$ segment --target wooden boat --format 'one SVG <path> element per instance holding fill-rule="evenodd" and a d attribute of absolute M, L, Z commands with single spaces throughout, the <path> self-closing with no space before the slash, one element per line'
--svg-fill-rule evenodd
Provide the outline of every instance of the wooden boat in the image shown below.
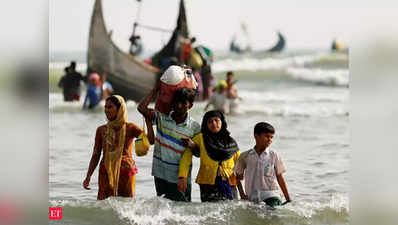
<path fill-rule="evenodd" d="M 246 24 L 242 22 L 240 28 L 240 32 L 238 32 L 235 34 L 230 42 L 230 49 L 229 47 L 230 52 L 232 52 L 240 54 L 251 52 L 251 47 L 249 39 L 249 34 L 247 30 L 247 26 Z M 238 43 L 237 40 L 238 37 L 240 37 L 240 39 L 244 38 L 244 43 Z"/>
<path fill-rule="evenodd" d="M 245 48 L 242 49 L 238 44 L 237 46 L 235 39 L 232 39 L 230 43 L 230 49 L 228 49 L 232 52 L 240 54 L 250 52 L 251 48 L 249 46 Z"/>
<path fill-rule="evenodd" d="M 184 1 L 180 0 L 179 15 L 177 21 L 177 25 L 168 43 L 157 53 L 152 58 L 151 64 L 147 64 L 140 59 L 130 54 L 124 52 L 115 45 L 111 39 L 111 35 L 107 33 L 104 21 L 102 9 L 102 0 L 96 0 L 91 20 L 88 45 L 87 62 L 87 74 L 94 72 L 101 74 L 106 74 L 107 81 L 111 83 L 116 94 L 123 96 L 127 100 L 139 101 L 151 91 L 159 77 L 159 69 L 160 59 L 175 55 L 175 49 L 179 37 L 188 38 L 188 30 L 186 18 Z"/>
<path fill-rule="evenodd" d="M 285 42 L 286 42 L 284 37 L 279 31 L 278 34 L 278 40 L 277 44 L 273 47 L 265 51 L 268 52 L 279 52 L 283 50 L 285 46 Z"/>
<path fill-rule="evenodd" d="M 348 53 L 349 49 L 346 47 L 345 47 L 344 43 L 335 39 L 334 39 L 332 43 L 331 50 L 333 52 Z"/>

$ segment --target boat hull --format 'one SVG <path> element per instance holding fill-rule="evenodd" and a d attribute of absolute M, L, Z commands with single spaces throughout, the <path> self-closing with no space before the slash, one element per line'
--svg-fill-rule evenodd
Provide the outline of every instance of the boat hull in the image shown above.
<path fill-rule="evenodd" d="M 107 33 L 103 17 L 101 0 L 96 0 L 92 16 L 89 37 L 87 61 L 87 73 L 96 72 L 101 75 L 106 74 L 107 81 L 108 81 L 112 84 L 115 94 L 118 94 L 122 96 L 127 100 L 139 101 L 151 91 L 158 79 L 159 69 L 144 62 L 132 55 L 123 52 L 111 41 L 111 34 Z"/>

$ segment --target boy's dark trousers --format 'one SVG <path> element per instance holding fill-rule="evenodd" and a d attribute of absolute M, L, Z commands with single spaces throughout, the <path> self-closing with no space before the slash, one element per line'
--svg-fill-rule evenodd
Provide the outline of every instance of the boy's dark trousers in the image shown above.
<path fill-rule="evenodd" d="M 185 192 L 185 193 L 179 191 L 176 183 L 171 183 L 163 179 L 156 177 L 154 177 L 155 185 L 157 196 L 162 196 L 163 194 L 165 198 L 175 201 L 183 201 L 190 202 L 191 200 L 191 184 L 187 184 L 187 188 Z"/>

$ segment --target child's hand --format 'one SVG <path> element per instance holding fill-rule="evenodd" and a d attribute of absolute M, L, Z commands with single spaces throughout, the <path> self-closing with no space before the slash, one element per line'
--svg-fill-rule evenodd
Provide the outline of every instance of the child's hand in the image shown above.
<path fill-rule="evenodd" d="M 197 146 L 196 145 L 190 138 L 183 138 L 181 139 L 182 143 L 183 146 L 188 148 L 193 149 Z"/>
<path fill-rule="evenodd" d="M 180 192 L 184 192 L 185 193 L 187 186 L 187 180 L 186 178 L 182 178 L 182 177 L 178 179 L 178 183 L 177 185 L 178 189 Z"/>

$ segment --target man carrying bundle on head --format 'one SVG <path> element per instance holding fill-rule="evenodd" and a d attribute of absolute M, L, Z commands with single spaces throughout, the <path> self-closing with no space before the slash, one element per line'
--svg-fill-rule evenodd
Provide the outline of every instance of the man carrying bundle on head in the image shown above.
<path fill-rule="evenodd" d="M 200 125 L 190 117 L 189 112 L 193 105 L 195 98 L 195 90 L 187 87 L 195 87 L 192 76 L 189 81 L 186 73 L 184 69 L 178 66 L 170 66 L 161 77 L 161 81 L 140 103 L 137 110 L 147 119 L 155 122 L 157 129 L 152 166 L 152 175 L 154 179 L 157 196 L 163 196 L 168 199 L 176 201 L 191 201 L 191 188 L 190 171 L 188 177 L 188 187 L 184 192 L 180 192 L 177 187 L 178 179 L 178 174 L 180 159 L 186 148 L 187 143 L 182 140 L 185 138 L 191 138 L 200 132 Z M 155 109 L 147 107 L 157 92 L 158 94 Z M 177 83 L 173 85 L 173 80 Z M 174 87 L 179 89 L 173 90 Z M 172 82 L 169 84 L 164 82 Z"/>

